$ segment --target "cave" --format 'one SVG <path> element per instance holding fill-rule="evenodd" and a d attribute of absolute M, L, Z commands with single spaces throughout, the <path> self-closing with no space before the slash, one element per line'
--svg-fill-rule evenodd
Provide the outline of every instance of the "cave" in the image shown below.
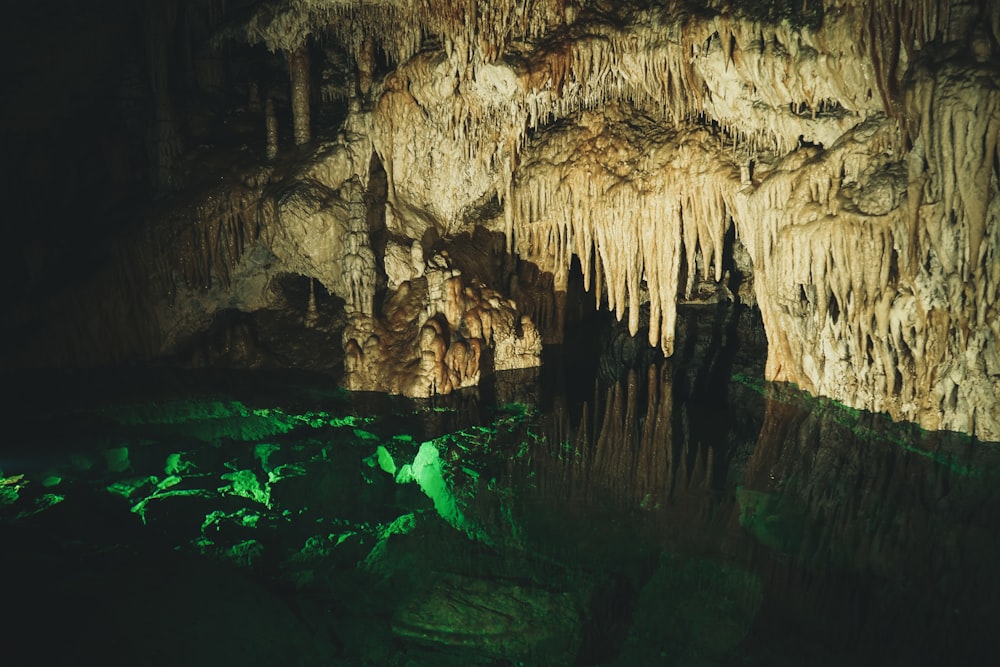
<path fill-rule="evenodd" d="M 986 0 L 94 0 L 41 0 L 12 7 L 3 26 L 5 102 L 0 112 L 8 245 L 0 368 L 9 391 L 0 464 L 0 540 L 7 573 L 4 654 L 43 664 L 617 665 L 994 664 L 1000 644 L 992 623 L 1000 593 L 994 525 L 1000 513 L 1000 187 L 1000 7 Z"/>

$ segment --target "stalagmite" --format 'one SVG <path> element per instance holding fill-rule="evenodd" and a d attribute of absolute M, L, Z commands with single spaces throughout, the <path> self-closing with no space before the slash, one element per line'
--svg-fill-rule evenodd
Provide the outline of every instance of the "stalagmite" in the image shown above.
<path fill-rule="evenodd" d="M 500 297 L 498 293 L 479 284 L 465 284 L 460 272 L 452 268 L 446 255 L 437 255 L 429 260 L 423 275 L 401 283 L 376 317 L 357 313 L 352 316 L 343 334 L 344 345 L 350 356 L 344 385 L 353 390 L 382 391 L 416 397 L 446 394 L 458 389 L 478 384 L 481 373 L 538 366 L 541 353 L 541 339 L 531 321 L 518 313 L 516 304 Z M 491 347 L 492 366 L 484 369 L 482 351 Z"/>

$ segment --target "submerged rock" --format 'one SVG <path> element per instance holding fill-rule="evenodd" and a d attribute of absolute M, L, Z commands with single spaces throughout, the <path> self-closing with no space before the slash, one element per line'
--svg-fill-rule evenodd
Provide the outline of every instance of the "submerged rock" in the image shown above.
<path fill-rule="evenodd" d="M 397 609 L 392 622 L 393 634 L 407 641 L 452 649 L 469 649 L 474 655 L 513 660 L 530 660 L 532 664 L 570 664 L 581 642 L 579 615 L 569 594 L 551 592 L 538 587 L 452 574 L 432 573 L 433 582 L 425 589 L 407 599 Z"/>

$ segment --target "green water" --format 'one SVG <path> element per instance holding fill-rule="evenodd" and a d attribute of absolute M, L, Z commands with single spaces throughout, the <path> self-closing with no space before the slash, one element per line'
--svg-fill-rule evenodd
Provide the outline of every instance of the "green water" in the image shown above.
<path fill-rule="evenodd" d="M 431 402 L 345 393 L 324 376 L 286 373 L 201 373 L 148 369 L 7 376 L 18 391 L 4 413 L 9 434 L 0 450 L 0 561 L 4 565 L 2 650 L 21 664 L 231 665 L 824 665 L 996 664 L 1000 493 L 1000 448 L 948 434 L 928 434 L 759 381 L 759 359 L 726 340 L 684 346 L 674 361 L 604 364 L 554 355 L 545 374 L 504 376 L 478 390 Z"/>

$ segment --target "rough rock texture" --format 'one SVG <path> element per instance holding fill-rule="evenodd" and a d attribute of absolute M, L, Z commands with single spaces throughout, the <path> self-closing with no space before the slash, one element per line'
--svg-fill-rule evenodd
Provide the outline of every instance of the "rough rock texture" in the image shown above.
<path fill-rule="evenodd" d="M 663 127 L 650 118 L 612 106 L 600 113 L 585 111 L 575 121 L 545 134 L 526 151 L 509 200 L 517 252 L 555 275 L 555 290 L 565 292 L 571 254 L 580 258 L 585 285 L 589 290 L 592 267 L 597 281 L 594 291 L 599 300 L 606 291 L 607 305 L 620 320 L 628 307 L 630 333 L 638 331 L 640 303 L 648 301 L 651 309 L 649 343 L 661 346 L 666 355 L 672 354 L 677 297 L 691 295 L 697 274 L 695 261 L 700 262 L 702 277 L 722 280 L 724 239 L 729 223 L 724 195 L 738 184 L 739 173 L 718 137 L 703 128 L 687 128 L 680 133 Z"/>
<path fill-rule="evenodd" d="M 460 271 L 450 267 L 446 255 L 434 255 L 424 275 L 401 283 L 384 305 L 379 317 L 371 317 L 360 314 L 350 318 L 344 332 L 345 362 L 345 386 L 351 390 L 387 391 L 414 397 L 427 397 L 478 384 L 483 367 L 488 371 L 524 368 L 538 365 L 542 349 L 541 337 L 528 317 L 520 315 L 515 303 L 477 282 L 466 284 Z M 484 358 L 491 347 L 490 362 Z"/>
<path fill-rule="evenodd" d="M 706 280 L 759 306 L 770 343 L 766 375 L 846 403 L 937 429 L 953 429 L 1000 441 L 1000 196 L 1000 9 L 992 2 L 812 0 L 805 2 L 606 2 L 602 0 L 436 1 L 287 0 L 256 4 L 217 23 L 216 44 L 263 44 L 285 63 L 283 86 L 267 83 L 269 108 L 288 97 L 295 148 L 282 150 L 251 182 L 228 186 L 198 206 L 186 232 L 156 240 L 116 274 L 136 278 L 117 304 L 147 303 L 169 294 L 174 312 L 155 306 L 114 305 L 79 335 L 92 340 L 114 319 L 138 322 L 114 337 L 131 355 L 160 353 L 224 306 L 250 310 L 267 302 L 265 277 L 284 270 L 314 278 L 344 300 L 351 320 L 345 335 L 348 386 L 424 395 L 474 384 L 483 368 L 483 345 L 493 345 L 491 368 L 538 363 L 535 329 L 513 301 L 513 280 L 484 286 L 455 274 L 448 262 L 432 267 L 438 245 L 480 227 L 505 234 L 509 250 L 550 278 L 559 312 L 575 256 L 596 299 L 637 330 L 640 305 L 650 309 L 649 342 L 671 354 L 677 299 L 698 298 Z M 339 79 L 318 82 L 323 95 L 345 95 L 349 104 L 336 142 L 310 144 L 323 109 L 311 109 L 305 67 Z M 372 207 L 372 164 L 384 168 L 385 192 Z M 273 113 L 257 130 L 274 153 Z M 148 54 L 161 81 L 162 44 Z M 153 166 L 162 171 L 179 162 L 172 151 Z M 179 183 L 174 174 L 160 174 L 160 182 Z"/>

